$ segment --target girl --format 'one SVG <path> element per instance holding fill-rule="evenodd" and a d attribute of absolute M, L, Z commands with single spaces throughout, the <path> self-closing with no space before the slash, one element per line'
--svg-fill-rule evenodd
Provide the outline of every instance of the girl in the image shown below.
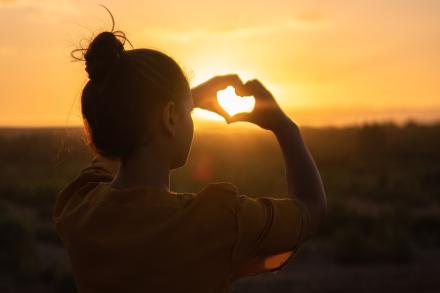
<path fill-rule="evenodd" d="M 295 123 L 284 113 L 268 90 L 257 79 L 243 83 L 237 75 L 217 76 L 192 89 L 179 65 L 166 54 L 150 49 L 126 49 L 115 31 L 101 33 L 94 38 L 85 52 L 86 70 L 90 79 L 83 89 L 81 101 L 83 120 L 90 145 L 96 153 L 90 165 L 81 171 L 78 177 L 59 193 L 53 212 L 53 220 L 72 263 L 75 279 L 80 292 L 230 292 L 233 282 L 241 277 L 280 270 L 318 227 L 323 217 L 326 205 L 325 194 L 319 173 Z M 222 114 L 228 123 L 243 121 L 254 123 L 274 134 L 282 150 L 285 161 L 289 198 L 263 197 L 254 198 L 240 193 L 234 184 L 226 182 L 216 182 L 209 184 L 197 193 L 178 193 L 170 190 L 169 171 L 183 166 L 186 162 L 193 138 L 193 123 L 190 113 L 195 106 Z M 238 94 L 255 96 L 256 102 L 253 112 L 237 114 L 231 117 L 217 104 L 216 93 L 229 85 L 234 86 Z"/>

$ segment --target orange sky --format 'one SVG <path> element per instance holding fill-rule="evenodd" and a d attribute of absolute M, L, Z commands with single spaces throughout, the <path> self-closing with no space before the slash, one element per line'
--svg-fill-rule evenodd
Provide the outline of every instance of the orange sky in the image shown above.
<path fill-rule="evenodd" d="M 241 1 L 237 0 L 209 1 L 205 0 L 171 1 L 116 1 L 30 0 L 0 0 L 0 126 L 67 126 L 80 125 L 79 96 L 86 77 L 83 63 L 71 63 L 70 51 L 77 47 L 80 39 L 110 28 L 110 19 L 99 3 L 106 5 L 116 17 L 116 28 L 124 30 L 135 47 L 148 47 L 161 50 L 173 57 L 184 68 L 194 85 L 217 74 L 238 72 L 245 79 L 258 78 L 268 87 L 288 114 L 300 124 L 313 126 L 355 124 L 370 121 L 394 120 L 400 122 L 410 119 L 428 122 L 440 119 L 440 1 L 434 0 L 309 1 Z M 196 113 L 194 118 L 199 127 L 209 124 Z"/>

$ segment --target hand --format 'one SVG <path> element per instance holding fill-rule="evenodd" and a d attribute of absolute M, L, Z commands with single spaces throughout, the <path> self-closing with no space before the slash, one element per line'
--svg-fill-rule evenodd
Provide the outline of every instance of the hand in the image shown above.
<path fill-rule="evenodd" d="M 214 112 L 224 117 L 227 122 L 231 116 L 221 107 L 217 100 L 217 91 L 224 89 L 228 86 L 233 86 L 235 89 L 237 94 L 242 95 L 243 91 L 243 83 L 237 74 L 229 74 L 227 75 L 220 75 L 216 76 L 201 84 L 191 89 L 194 106 L 203 109 Z"/>
<path fill-rule="evenodd" d="M 290 119 L 282 110 L 270 92 L 263 86 L 259 80 L 255 79 L 245 83 L 241 95 L 254 96 L 255 100 L 255 105 L 252 112 L 245 112 L 234 115 L 227 120 L 230 123 L 240 121 L 247 121 L 256 124 L 262 128 L 265 129 L 274 131 L 280 127 L 282 127 L 286 121 L 290 121 Z"/>

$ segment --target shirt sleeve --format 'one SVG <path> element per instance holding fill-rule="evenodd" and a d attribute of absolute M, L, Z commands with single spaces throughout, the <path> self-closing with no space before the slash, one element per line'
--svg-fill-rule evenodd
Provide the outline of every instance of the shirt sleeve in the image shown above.
<path fill-rule="evenodd" d="M 57 194 L 55 204 L 52 213 L 52 218 L 53 222 L 57 222 L 59 217 L 67 203 L 75 192 L 77 190 L 85 185 L 90 182 L 107 182 L 112 180 L 117 170 L 119 163 L 118 161 L 113 161 L 105 158 L 99 155 L 95 155 L 87 166 L 81 170 L 79 175 L 71 182 L 66 186 Z"/>
<path fill-rule="evenodd" d="M 300 246 L 305 240 L 308 233 L 310 218 L 309 214 L 307 210 L 300 201 L 289 198 L 279 198 L 263 196 L 255 198 L 242 194 L 238 194 L 234 212 L 236 218 L 237 228 L 237 240 L 233 250 L 232 265 L 232 270 L 235 277 L 247 276 L 265 272 L 275 272 L 281 270 L 294 255 Z"/>

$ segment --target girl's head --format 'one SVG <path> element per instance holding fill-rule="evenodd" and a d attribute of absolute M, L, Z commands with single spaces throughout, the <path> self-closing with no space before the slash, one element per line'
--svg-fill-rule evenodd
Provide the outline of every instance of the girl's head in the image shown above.
<path fill-rule="evenodd" d="M 89 80 L 82 91 L 81 106 L 84 123 L 89 145 L 98 153 L 108 158 L 125 160 L 139 148 L 154 144 L 160 147 L 162 151 L 167 151 L 170 159 L 171 168 L 177 168 L 185 163 L 190 149 L 193 135 L 193 122 L 191 116 L 193 105 L 189 83 L 182 70 L 172 58 L 161 52 L 150 49 L 140 49 L 124 50 L 124 38 L 113 32 L 102 32 L 93 39 L 84 54 Z"/>

